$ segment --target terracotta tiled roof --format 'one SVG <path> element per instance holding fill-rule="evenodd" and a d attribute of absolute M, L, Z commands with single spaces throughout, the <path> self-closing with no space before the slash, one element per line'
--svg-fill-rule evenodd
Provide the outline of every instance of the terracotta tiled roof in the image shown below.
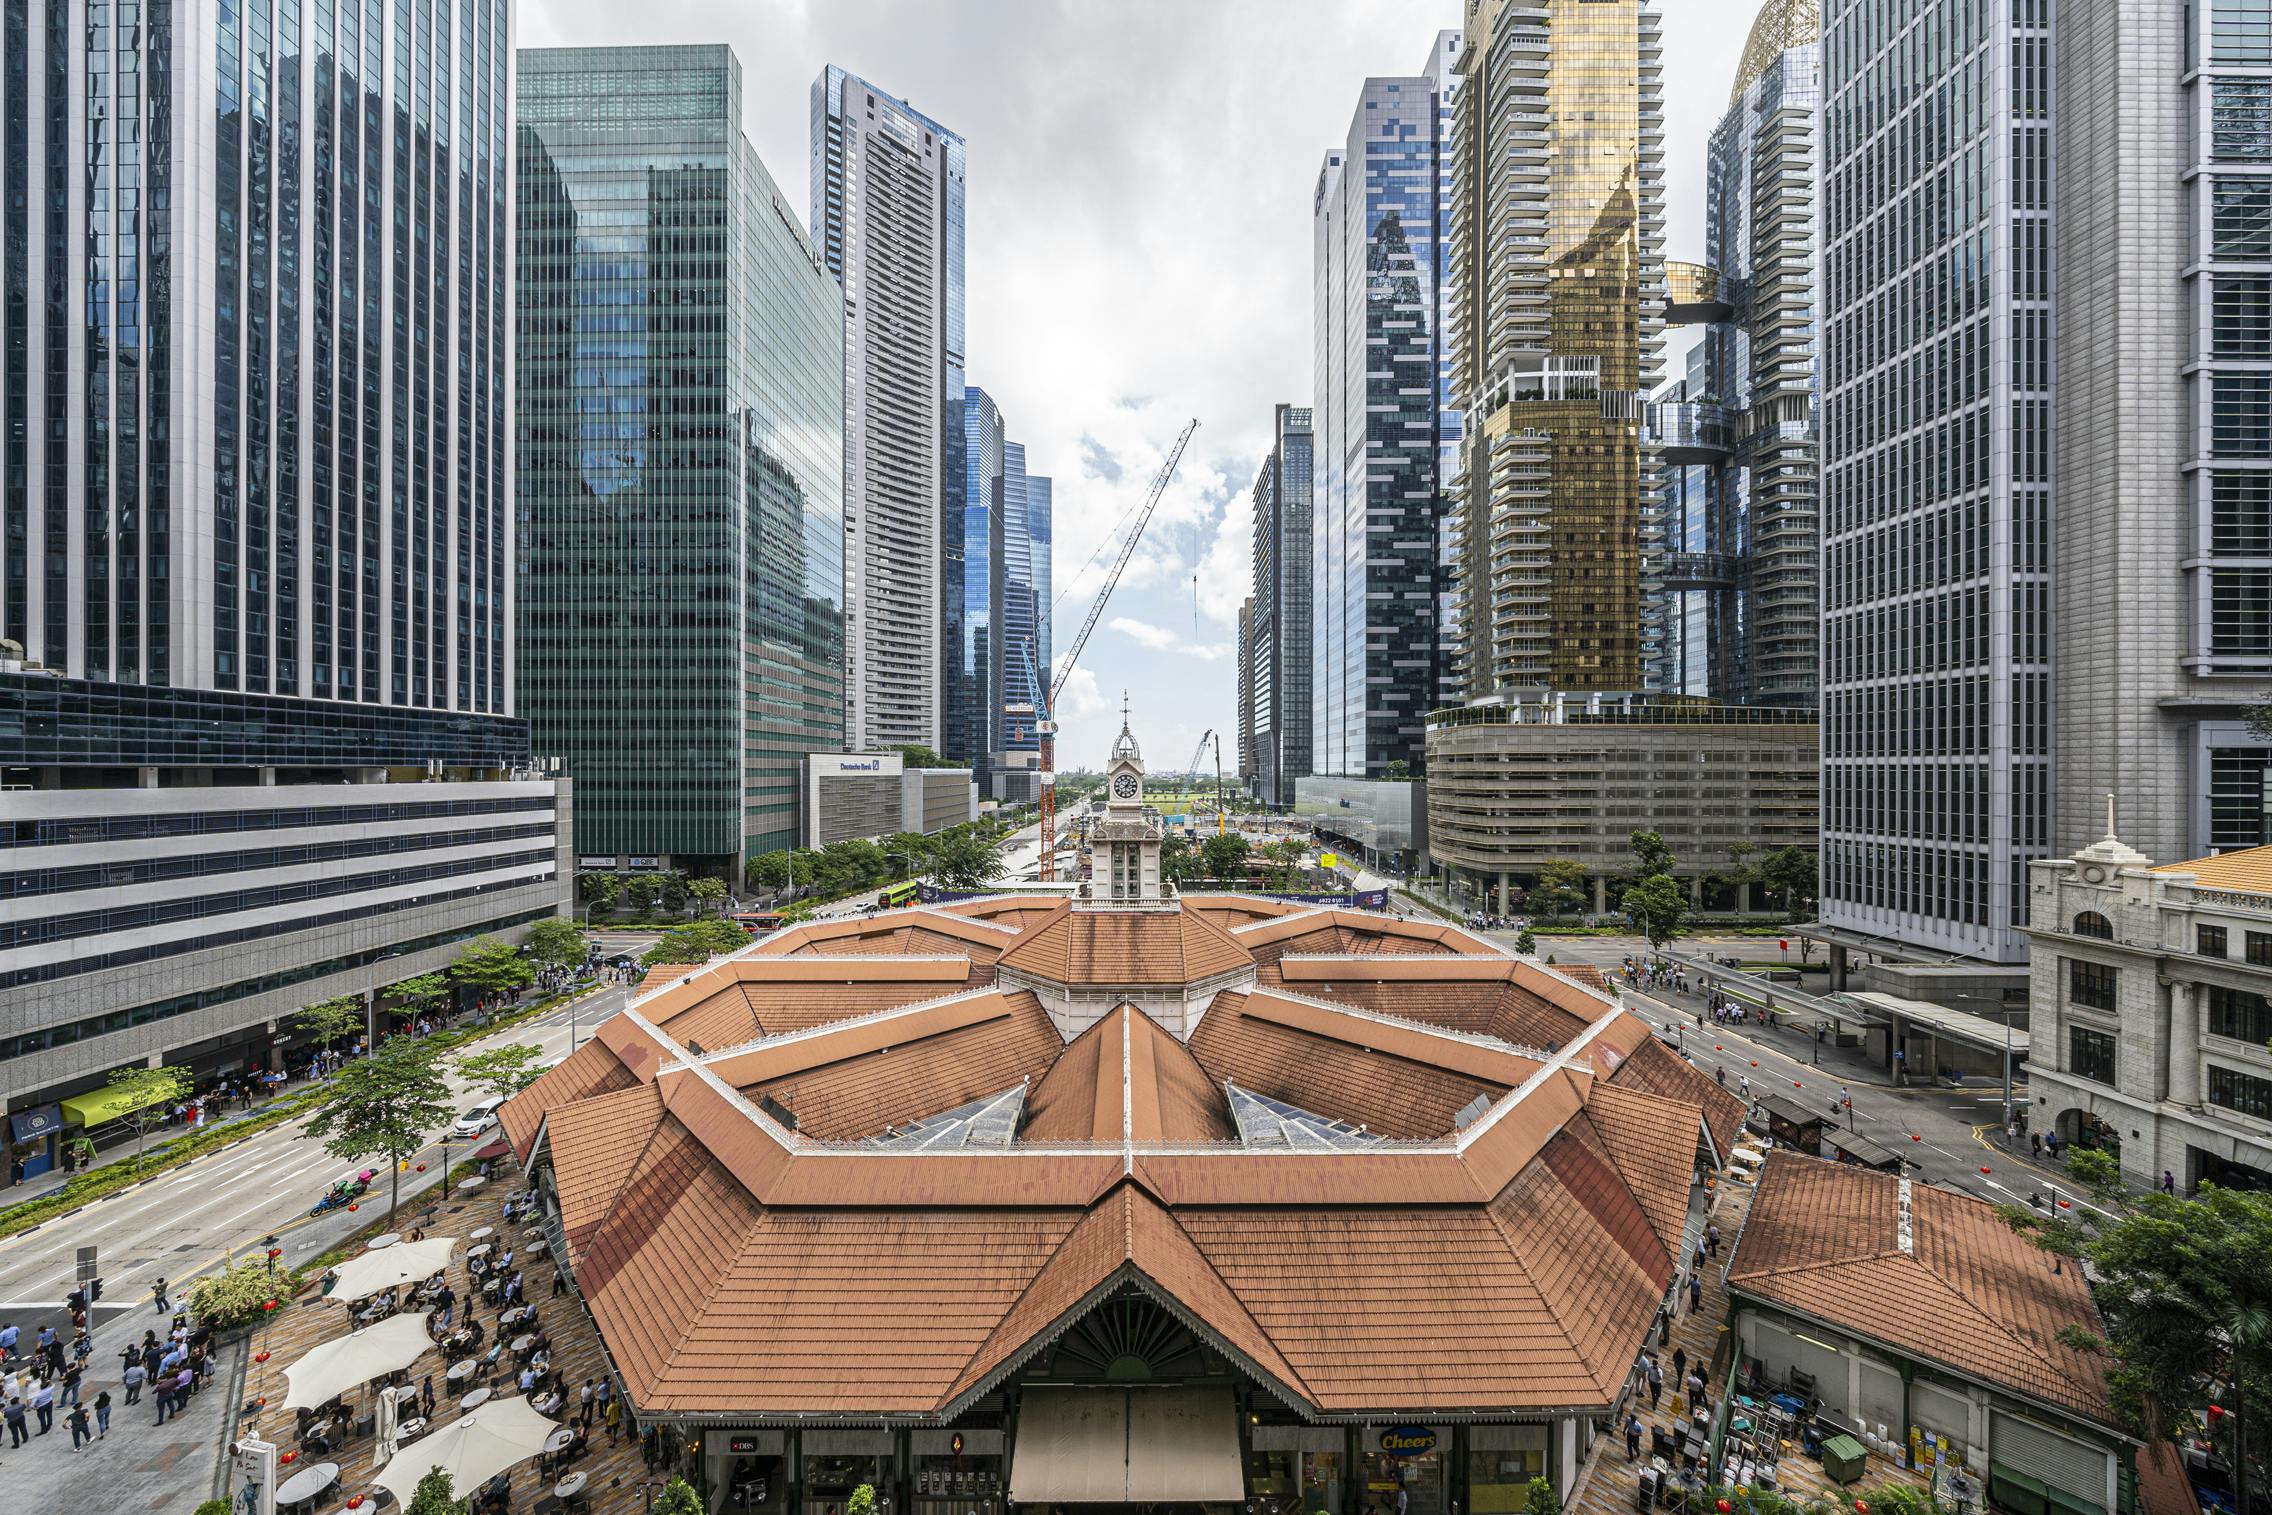
<path fill-rule="evenodd" d="M 1595 994 L 1446 928 L 1347 911 L 1261 910 L 1234 936 L 1241 905 L 1152 913 L 1037 910 L 906 911 L 790 929 L 600 1024 L 595 1041 L 508 1107 L 507 1130 L 532 1141 L 542 1124 L 576 1279 L 641 1411 L 942 1416 L 1056 1339 L 1073 1313 L 1122 1288 L 1154 1292 L 1272 1391 L 1325 1414 L 1608 1407 L 1673 1269 L 1700 1110 L 1726 1096 Z M 1191 988 L 1247 965 L 1250 942 L 1276 957 L 1297 942 L 1351 955 L 1336 965 L 1278 964 L 1264 988 L 1215 992 L 1186 1044 L 1134 1004 L 1119 1005 L 1067 1046 L 1036 993 L 991 986 L 994 965 L 1065 983 Z M 919 1152 L 860 1140 L 1022 1084 L 1026 1125 L 1006 1146 Z M 1396 1139 L 1321 1151 L 1242 1146 L 1224 1082 Z M 761 1098 L 794 1112 L 794 1132 L 756 1106 Z"/>
<path fill-rule="evenodd" d="M 1611 1084 L 1696 1106 L 1703 1112 L 1717 1155 L 1723 1160 L 1739 1140 L 1746 1111 L 1745 1102 L 1651 1036 L 1641 1041 L 1610 1076 Z"/>
<path fill-rule="evenodd" d="M 1249 995 L 1228 991 L 1217 995 L 1190 1038 L 1190 1049 L 1213 1083 L 1232 1082 L 1247 1090 L 1393 1138 L 1443 1137 L 1453 1130 L 1455 1114 L 1479 1096 L 1496 1097 L 1510 1087 L 1421 1062 L 1375 1052 L 1362 1045 L 1310 1032 L 1248 1012 Z"/>
<path fill-rule="evenodd" d="M 2199 887 L 2240 892 L 2272 893 L 2272 845 L 2239 849 L 2200 859 L 2161 865 L 2152 871 L 2192 874 Z"/>
<path fill-rule="evenodd" d="M 1035 895 L 994 897 L 953 902 L 936 907 L 941 912 L 972 917 L 1025 930 L 1056 912 L 1064 902 L 1060 896 Z"/>
<path fill-rule="evenodd" d="M 2060 1344 L 2057 1333 L 2071 1324 L 2095 1332 L 2102 1329 L 2085 1280 L 2073 1267 L 2054 1272 L 2054 1259 L 2011 1230 L 1987 1202 L 1858 1167 L 1775 1151 L 1765 1165 L 1728 1270 L 1729 1289 L 1784 1308 L 2109 1426 L 2117 1424 L 2108 1400 L 2103 1360 Z M 1909 1193 L 1911 1245 L 1901 1246 L 1897 1211 L 1904 1187 Z"/>
<path fill-rule="evenodd" d="M 900 1042 L 884 1032 L 885 1046 L 847 1045 L 842 1059 L 808 1066 L 745 1088 L 744 1092 L 773 1098 L 797 1115 L 800 1133 L 823 1140 L 845 1140 L 882 1135 L 886 1127 L 931 1116 L 1045 1075 L 1064 1044 L 1046 1013 L 1030 993 L 986 997 L 1000 1002 L 1004 1014 Z"/>
<path fill-rule="evenodd" d="M 1610 993 L 1612 987 L 1607 977 L 1597 965 L 1586 963 L 1557 964 L 1546 966 L 1546 971 L 1573 982 L 1598 991 L 1605 995 Z"/>
<path fill-rule="evenodd" d="M 2170 1442 L 2157 1440 L 2149 1443 L 2138 1453 L 2138 1491 L 2143 1515 L 2199 1515 L 2200 1505 L 2176 1447 Z"/>
<path fill-rule="evenodd" d="M 521 1160 L 526 1160 L 547 1113 L 561 1106 L 634 1085 L 639 1080 L 604 1043 L 595 1037 L 550 1069 L 499 1109 L 500 1124 Z"/>
<path fill-rule="evenodd" d="M 1252 956 L 1225 929 L 1204 913 L 1192 911 L 1093 911 L 1068 909 L 1033 930 L 999 959 L 998 969 L 1060 985 L 1182 985 L 1199 982 L 1251 966 Z"/>

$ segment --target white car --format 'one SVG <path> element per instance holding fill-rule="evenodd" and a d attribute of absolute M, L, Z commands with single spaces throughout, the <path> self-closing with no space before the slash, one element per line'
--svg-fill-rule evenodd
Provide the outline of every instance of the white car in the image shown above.
<path fill-rule="evenodd" d="M 499 1124 L 496 1112 L 505 1101 L 502 1097 L 491 1096 L 480 1101 L 461 1114 L 451 1128 L 451 1138 L 457 1140 L 472 1140 Z"/>

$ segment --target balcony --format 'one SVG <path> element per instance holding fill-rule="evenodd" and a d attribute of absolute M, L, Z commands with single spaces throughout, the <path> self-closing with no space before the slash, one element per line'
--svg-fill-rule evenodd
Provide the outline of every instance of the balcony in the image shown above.
<path fill-rule="evenodd" d="M 1676 464 L 1711 464 L 1726 458 L 1732 452 L 1735 431 L 1725 406 L 1706 402 L 1666 402 L 1649 407 L 1651 433 L 1663 451 L 1665 461 Z"/>
<path fill-rule="evenodd" d="M 1736 588 L 1740 573 L 1740 562 L 1737 555 L 1729 553 L 1683 551 L 1668 554 L 1658 581 L 1662 588 L 1672 592 L 1726 590 Z"/>

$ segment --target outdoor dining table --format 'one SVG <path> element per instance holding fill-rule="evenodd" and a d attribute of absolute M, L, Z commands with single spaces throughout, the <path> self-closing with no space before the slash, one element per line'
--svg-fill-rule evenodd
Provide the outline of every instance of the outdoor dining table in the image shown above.
<path fill-rule="evenodd" d="M 515 1337 L 511 1343 L 511 1349 L 515 1354 L 517 1359 L 525 1358 L 532 1350 L 535 1342 L 534 1333 L 524 1333 Z"/>
<path fill-rule="evenodd" d="M 503 1312 L 499 1318 L 500 1324 L 509 1328 L 535 1322 L 536 1314 L 534 1306 L 524 1304 Z"/>
<path fill-rule="evenodd" d="M 467 1358 L 451 1364 L 446 1373 L 446 1380 L 453 1388 L 473 1377 L 478 1370 L 479 1364 L 475 1359 Z"/>
<path fill-rule="evenodd" d="M 398 1425 L 396 1434 L 398 1442 L 414 1439 L 423 1433 L 428 1427 L 428 1420 L 423 1417 L 414 1416 Z"/>
<path fill-rule="evenodd" d="M 588 1482 L 588 1474 L 581 1472 L 575 1472 L 570 1474 L 555 1484 L 553 1491 L 555 1497 L 565 1503 L 579 1498 L 583 1493 Z"/>
<path fill-rule="evenodd" d="M 461 1410 L 470 1411 L 489 1401 L 492 1396 L 492 1390 L 485 1386 L 470 1391 L 460 1399 Z"/>
<path fill-rule="evenodd" d="M 400 1233 L 388 1232 L 372 1238 L 367 1244 L 368 1250 L 379 1250 L 396 1244 L 401 1240 Z"/>
<path fill-rule="evenodd" d="M 551 1392 L 534 1402 L 533 1407 L 539 1414 L 549 1417 L 555 1415 L 564 1405 L 564 1396 L 557 1392 Z"/>
<path fill-rule="evenodd" d="M 475 1192 L 486 1184 L 487 1180 L 475 1175 L 460 1181 L 456 1187 L 457 1192 L 464 1193 Z"/>
<path fill-rule="evenodd" d="M 325 1462 L 307 1466 L 285 1480 L 277 1487 L 275 1497 L 279 1508 L 315 1500 L 339 1480 L 340 1469 L 337 1463 Z"/>

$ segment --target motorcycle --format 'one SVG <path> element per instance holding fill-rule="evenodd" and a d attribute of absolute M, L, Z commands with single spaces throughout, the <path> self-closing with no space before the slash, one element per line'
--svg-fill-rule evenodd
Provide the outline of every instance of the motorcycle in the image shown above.
<path fill-rule="evenodd" d="M 307 1214 L 312 1218 L 352 1203 L 368 1190 L 373 1175 L 367 1171 L 335 1183 Z"/>

